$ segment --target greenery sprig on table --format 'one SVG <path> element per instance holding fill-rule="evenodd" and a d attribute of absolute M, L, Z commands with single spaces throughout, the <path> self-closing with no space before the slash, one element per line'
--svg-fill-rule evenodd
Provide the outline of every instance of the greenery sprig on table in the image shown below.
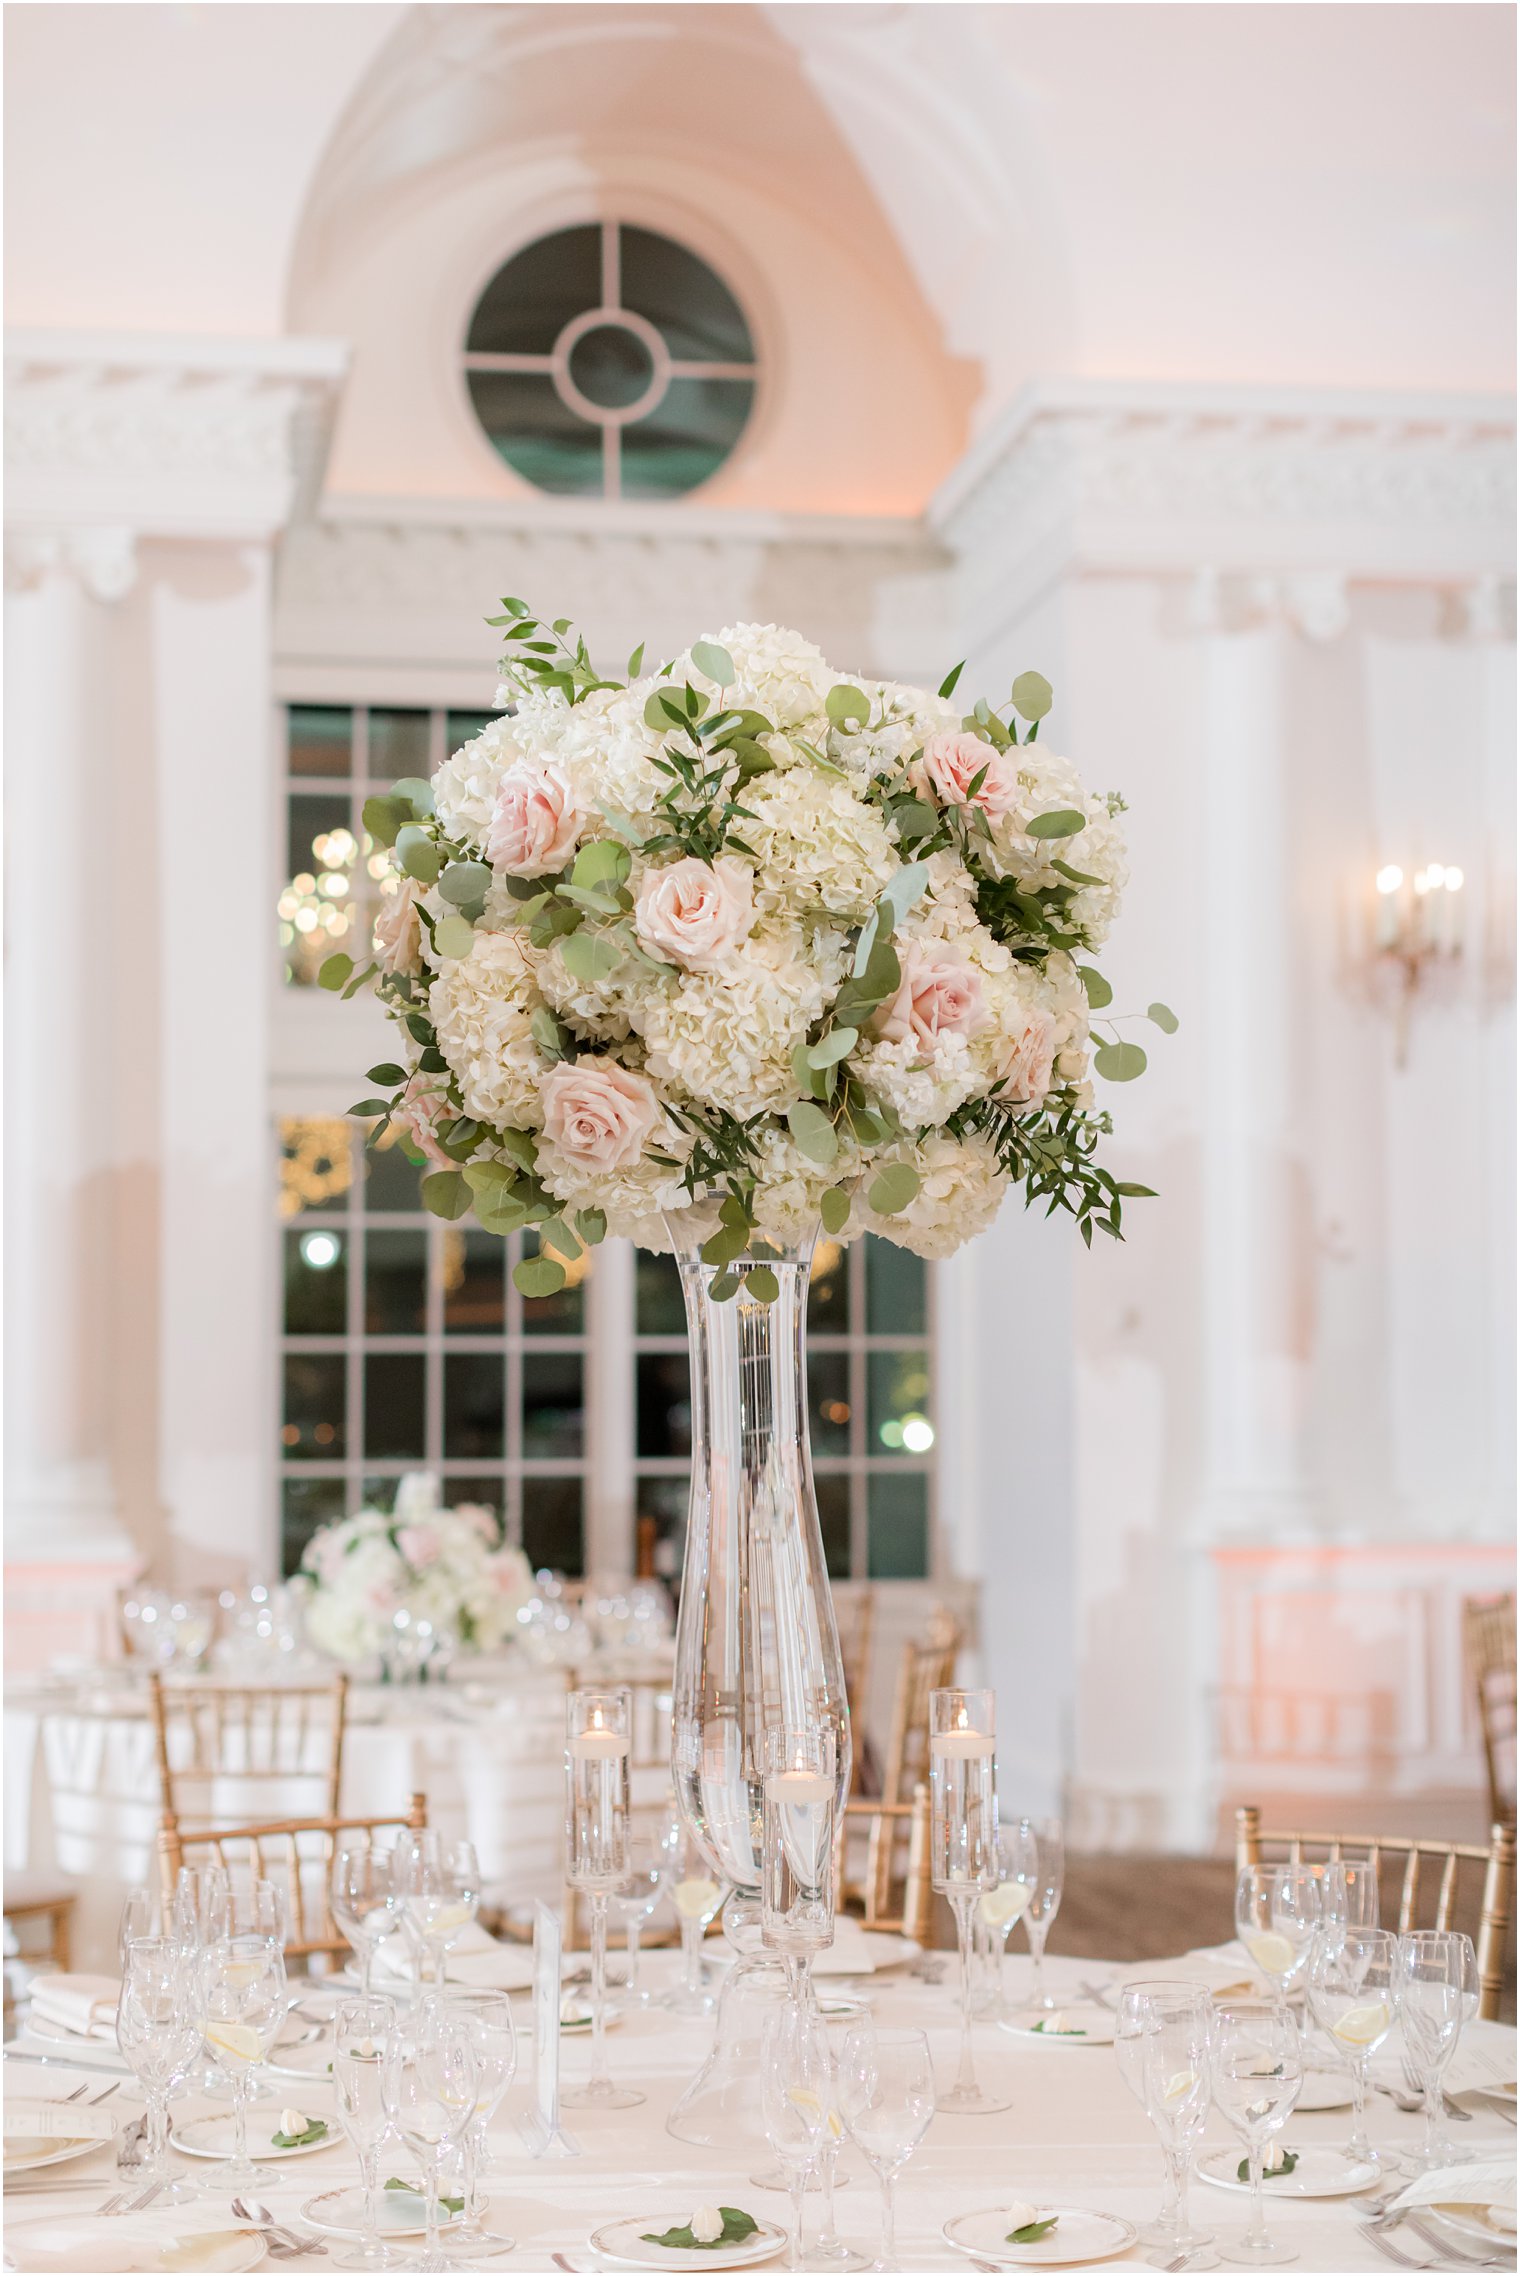
<path fill-rule="evenodd" d="M 741 2242 L 758 2231 L 759 2224 L 751 2215 L 739 2208 L 723 2206 L 716 2209 L 722 2214 L 723 2226 L 721 2234 L 713 2239 L 701 2240 L 696 2238 L 689 2224 L 671 2228 L 662 2234 L 646 2233 L 639 2240 L 674 2249 L 713 2250 Z"/>

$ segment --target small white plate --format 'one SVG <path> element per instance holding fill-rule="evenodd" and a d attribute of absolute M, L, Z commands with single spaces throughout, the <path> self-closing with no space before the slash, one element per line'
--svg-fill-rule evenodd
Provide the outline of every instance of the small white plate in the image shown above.
<path fill-rule="evenodd" d="M 265 2062 L 265 2070 L 272 2075 L 331 2083 L 332 2043 L 330 2037 L 320 2040 L 279 2051 Z"/>
<path fill-rule="evenodd" d="M 1000 2022 L 1001 2029 L 1018 2038 L 1068 2048 L 1112 2045 L 1115 2035 L 1115 2018 L 1112 2012 L 1093 2005 L 1076 2004 L 1049 2011 L 1030 2008 L 1017 2011 L 1013 2017 Z M 1036 2029 L 1037 2024 L 1062 2019 L 1068 2029 L 1062 2032 Z"/>
<path fill-rule="evenodd" d="M 1295 2106 L 1295 2112 L 1320 2112 L 1350 2108 L 1353 2099 L 1349 2079 L 1330 2072 L 1307 2072 Z"/>
<path fill-rule="evenodd" d="M 333 2119 L 327 2119 L 327 2133 L 319 2140 L 298 2146 L 275 2146 L 272 2137 L 279 2125 L 280 2111 L 251 2105 L 247 2115 L 247 2151 L 254 2160 L 280 2160 L 313 2155 L 344 2143 L 344 2135 Z M 230 2160 L 234 2154 L 235 2125 L 231 2115 L 217 2114 L 194 2119 L 171 2133 L 171 2145 L 190 2156 L 221 2161 Z"/>
<path fill-rule="evenodd" d="M 352 2186 L 322 2193 L 301 2207 L 301 2218 L 325 2234 L 352 2237 L 365 2235 L 365 2201 L 362 2189 Z M 424 2190 L 420 2187 L 396 2191 L 381 2188 L 376 2192 L 378 2234 L 391 2238 L 420 2237 L 426 2232 L 426 2202 Z M 460 2216 L 448 2214 L 439 2225 L 444 2233 Z"/>
<path fill-rule="evenodd" d="M 264 2239 L 257 2231 L 235 2227 L 222 2230 L 187 2231 L 175 2240 L 136 2227 L 130 2219 L 101 2221 L 97 2214 L 52 2215 L 22 2224 L 6 2223 L 5 2248 L 9 2265 L 32 2276 L 45 2276 L 87 2268 L 103 2276 L 159 2276 L 232 2276 L 260 2265 L 265 2256 Z"/>
<path fill-rule="evenodd" d="M 761 2220 L 755 2232 L 739 2243 L 700 2249 L 665 2247 L 644 2241 L 647 2234 L 657 2235 L 689 2218 L 690 2205 L 682 2211 L 615 2222 L 602 2227 L 589 2239 L 593 2249 L 627 2264 L 658 2269 L 734 2269 L 764 2262 L 783 2250 L 787 2241 L 786 2231 L 769 2221 Z"/>
<path fill-rule="evenodd" d="M 1041 2219 L 1056 2215 L 1058 2226 L 1042 2239 L 1021 2246 L 1008 2242 L 1009 2226 L 1006 2208 L 963 2214 L 946 2223 L 942 2233 L 952 2246 L 969 2256 L 1011 2267 L 1056 2267 L 1106 2260 L 1127 2249 L 1137 2239 L 1134 2225 L 1116 2216 L 1080 2208 L 1053 2206 L 1039 2208 Z"/>
<path fill-rule="evenodd" d="M 1284 2146 L 1295 2151 L 1299 2160 L 1292 2174 L 1265 2176 L 1263 2198 L 1334 2198 L 1356 2194 L 1387 2178 L 1387 2166 L 1349 2162 L 1341 2150 L 1324 2146 L 1302 2147 L 1289 2141 Z M 1238 2147 L 1212 2151 L 1196 2160 L 1195 2169 L 1201 2179 L 1223 2188 L 1246 2192 L 1250 2184 L 1237 2176 L 1244 2151 Z"/>
<path fill-rule="evenodd" d="M 119 2122 L 113 2118 L 108 2129 L 90 2136 L 66 2136 L 48 2135 L 26 2136 L 13 2135 L 6 2140 L 3 2153 L 3 2171 L 5 2175 L 18 2174 L 70 2161 L 110 2143 L 119 2129 Z"/>
<path fill-rule="evenodd" d="M 32 2012 L 27 2015 L 26 2035 L 51 2043 L 71 2047 L 82 2052 L 104 2048 L 114 2054 L 117 2050 L 115 2027 L 81 2033 L 50 2017 Z"/>
<path fill-rule="evenodd" d="M 1515 2215 L 1503 2208 L 1451 2202 L 1418 2209 L 1436 2215 L 1439 2220 L 1465 2238 L 1492 2247 L 1496 2239 L 1513 2250 L 1516 2244 Z"/>

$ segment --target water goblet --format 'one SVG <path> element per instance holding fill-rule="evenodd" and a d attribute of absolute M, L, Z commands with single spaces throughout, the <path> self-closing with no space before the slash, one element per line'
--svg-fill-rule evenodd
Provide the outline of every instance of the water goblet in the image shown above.
<path fill-rule="evenodd" d="M 1188 2218 L 1187 2189 L 1193 2147 L 1206 2122 L 1210 2096 L 1208 2057 L 1213 2005 L 1206 1990 L 1188 1981 L 1156 1979 L 1128 1983 L 1120 1994 L 1115 2017 L 1115 2052 L 1121 2074 L 1158 2133 L 1166 2166 L 1166 2195 L 1157 2219 L 1139 2230 L 1139 2242 L 1170 2255 L 1199 2252 L 1213 2241 L 1210 2234 L 1192 2229 Z"/>
<path fill-rule="evenodd" d="M 626 1975 L 620 2003 L 631 2007 L 652 2005 L 651 1995 L 638 1986 L 641 1935 L 664 1896 L 672 1862 L 672 1846 L 669 1825 L 663 1821 L 652 1824 L 630 1826 L 628 1834 L 628 1872 L 625 1880 L 609 1897 L 624 1925 L 627 1952 Z"/>
<path fill-rule="evenodd" d="M 205 2046 L 229 2083 L 233 2105 L 234 2145 L 232 2161 L 222 2168 L 221 2180 L 237 2191 L 279 2181 L 278 2172 L 255 2167 L 248 2159 L 246 2137 L 247 2109 L 252 2079 L 271 2053 L 286 2015 L 287 1989 L 283 1953 L 279 1945 L 261 1934 L 223 1938 L 199 1955 L 198 1987 L 201 2031 Z"/>
<path fill-rule="evenodd" d="M 838 2080 L 839 2109 L 849 2133 L 879 2178 L 882 2198 L 882 2232 L 879 2254 L 870 2267 L 879 2276 L 899 2271 L 895 2231 L 894 2188 L 897 2174 L 914 2152 L 931 2123 L 935 2109 L 934 2075 L 927 2038 L 920 2030 L 878 2031 L 870 2022 L 853 2025 L 847 2035 Z"/>
<path fill-rule="evenodd" d="M 482 1881 L 473 1844 L 466 1841 L 438 1844 L 434 1850 L 413 1855 L 408 1861 L 400 1901 L 406 1926 L 420 1952 L 419 1976 L 441 1989 L 446 1979 L 447 1954 L 476 1915 Z"/>
<path fill-rule="evenodd" d="M 160 2198 L 167 2203 L 185 2203 L 199 2194 L 193 2184 L 170 2171 L 168 2163 L 168 2109 L 171 2089 L 190 2069 L 201 2047 L 196 1971 L 200 1960 L 175 1939 L 137 1936 L 126 1947 L 116 2025 L 118 2047 L 142 2086 L 146 2105 L 141 2181 L 157 2183 Z"/>
<path fill-rule="evenodd" d="M 1213 2100 L 1226 2120 L 1245 2143 L 1251 2195 L 1250 2216 L 1245 2235 L 1220 2248 L 1222 2257 L 1231 2263 L 1260 2266 L 1287 2263 L 1299 2258 L 1297 2250 L 1270 2237 L 1265 2226 L 1262 2189 L 1264 2160 L 1271 2138 L 1281 2130 L 1297 2101 L 1303 2082 L 1302 2048 L 1297 2027 L 1284 2005 L 1243 2004 L 1218 2007 L 1214 2019 L 1209 2068 Z"/>
<path fill-rule="evenodd" d="M 330 1881 L 330 1904 L 334 1919 L 351 1944 L 359 1961 L 361 1993 L 367 1998 L 373 1991 L 373 1966 L 380 1944 L 399 1927 L 401 1900 L 392 1880 L 390 1857 L 386 1851 L 367 1844 L 338 1846 L 333 1856 Z"/>
<path fill-rule="evenodd" d="M 994 1783 L 994 1693 L 948 1687 L 930 1692 L 931 1877 L 934 1888 L 948 1898 L 956 1918 L 960 1963 L 961 2003 L 960 2055 L 955 2083 L 940 2095 L 939 2108 L 965 2113 L 987 2114 L 1009 2108 L 1007 2100 L 990 2094 L 976 2082 L 973 2054 L 972 1914 L 981 1893 L 997 1884 L 997 1816 Z"/>
<path fill-rule="evenodd" d="M 123 1903 L 118 1932 L 118 1957 L 124 1974 L 126 1969 L 130 1947 L 138 1941 L 154 1938 L 159 1932 L 156 1892 L 144 1885 L 129 1888 Z"/>
<path fill-rule="evenodd" d="M 1319 1942 L 1335 1941 L 1348 1929 L 1376 1929 L 1379 1925 L 1380 1911 L 1378 1877 L 1375 1865 L 1370 1861 L 1349 1861 L 1334 1859 L 1325 1866 L 1320 1884 Z"/>
<path fill-rule="evenodd" d="M 1442 2077 L 1453 2054 L 1477 1991 L 1476 1959 L 1470 1937 L 1456 1932 L 1427 1930 L 1399 1936 L 1395 1975 L 1395 2004 L 1409 2060 L 1425 2101 L 1424 2143 L 1402 2159 L 1405 2170 L 1418 2173 L 1472 2160 L 1473 2152 L 1455 2147 L 1443 2128 Z"/>
<path fill-rule="evenodd" d="M 644 2102 L 643 2092 L 613 2083 L 605 2062 L 606 1936 L 608 1896 L 626 1880 L 628 1865 L 629 1767 L 632 1709 L 631 1691 L 625 1686 L 604 1690 L 574 1690 L 568 1696 L 565 1756 L 567 1880 L 589 1897 L 591 1914 L 592 2017 L 590 2077 L 585 2084 L 562 2091 L 561 2102 L 566 2107 L 628 2108 Z"/>
<path fill-rule="evenodd" d="M 810 2005 L 794 1997 L 780 2005 L 766 2018 L 761 2051 L 762 2113 L 768 2139 L 786 2173 L 792 2203 L 793 2231 L 788 2264 L 796 2271 L 805 2267 L 803 2252 L 804 2204 L 808 2173 L 818 2161 L 827 2125 L 829 2056 L 819 2020 Z"/>
<path fill-rule="evenodd" d="M 381 2241 L 378 2231 L 379 2152 L 390 2125 L 384 2090 L 385 2066 L 400 2028 L 396 2010 L 387 1999 L 365 1996 L 343 2002 L 334 2013 L 332 2073 L 337 2123 L 353 2149 L 359 2166 L 364 2205 L 364 2231 L 362 2245 L 334 2258 L 335 2267 L 375 2270 L 398 2265 L 398 2256 Z"/>
<path fill-rule="evenodd" d="M 1382 1929 L 1338 1926 L 1320 1940 L 1309 1967 L 1308 1998 L 1312 2014 L 1352 2072 L 1353 2126 L 1345 2152 L 1348 2161 L 1386 2168 L 1398 2162 L 1372 2147 L 1365 2132 L 1365 2106 L 1369 2060 L 1392 2029 L 1397 1994 L 1398 1950 L 1396 1938 Z"/>
<path fill-rule="evenodd" d="M 210 1946 L 231 1933 L 231 1900 L 229 1875 L 224 1867 L 216 1865 L 203 1867 L 181 1866 L 177 1875 L 172 1909 L 173 1931 L 184 1942 L 201 1947 Z"/>
<path fill-rule="evenodd" d="M 1272 2005 L 1286 2017 L 1288 1989 L 1307 1963 L 1320 1922 L 1320 1887 L 1312 1868 L 1299 1863 L 1254 1865 L 1242 1869 L 1237 1879 L 1235 1917 L 1237 1934 L 1251 1961 L 1265 1979 Z"/>
<path fill-rule="evenodd" d="M 701 1946 L 706 1930 L 722 1906 L 726 1892 L 723 1882 L 716 1879 L 690 1831 L 682 1823 L 675 1830 L 670 1894 L 679 1920 L 682 1954 L 682 1981 L 665 1994 L 662 2004 L 677 2014 L 698 2015 L 712 2011 L 714 1996 L 705 1988 Z"/>
<path fill-rule="evenodd" d="M 385 2104 L 391 2125 L 424 2169 L 426 2188 L 426 2245 L 418 2267 L 435 2275 L 451 2267 L 440 2246 L 440 2195 L 442 2166 L 459 2158 L 463 2137 L 474 2116 L 477 2088 L 476 2059 L 468 2028 L 436 1995 L 425 1996 L 408 2028 L 393 2037 L 383 2067 Z"/>
<path fill-rule="evenodd" d="M 451 2230 L 445 2250 L 453 2257 L 470 2260 L 485 2237 L 484 2216 L 487 2203 L 480 2179 L 489 2164 L 488 2125 L 512 2083 L 517 2061 L 517 2045 L 510 1998 L 502 1991 L 452 1989 L 444 1995 L 448 2013 L 464 2021 L 475 2057 L 476 2081 L 473 2113 L 462 2139 L 465 2203 L 460 2219 Z M 497 2236 L 492 2240 L 500 2249 L 504 2241 Z"/>

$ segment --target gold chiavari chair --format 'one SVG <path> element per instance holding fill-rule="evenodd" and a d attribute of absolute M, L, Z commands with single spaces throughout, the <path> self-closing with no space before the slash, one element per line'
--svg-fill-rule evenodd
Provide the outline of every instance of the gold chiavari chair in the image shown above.
<path fill-rule="evenodd" d="M 872 1661 L 877 1591 L 868 1585 L 855 1597 L 851 1614 L 842 1631 L 840 1641 L 846 1696 L 851 1718 L 853 1745 L 851 1791 L 856 1794 L 874 1794 L 879 1787 L 880 1776 L 866 1722 Z"/>
<path fill-rule="evenodd" d="M 1516 1815 L 1516 1745 L 1517 1723 L 1516 1606 L 1513 1592 L 1497 1597 L 1464 1599 L 1462 1611 L 1463 1647 L 1469 1682 L 1476 1697 L 1488 1784 L 1491 1821 L 1514 1822 Z"/>
<path fill-rule="evenodd" d="M 909 1801 L 849 1799 L 838 1824 L 836 1882 L 841 1889 L 849 1887 L 845 1861 L 852 1836 L 863 1833 L 871 1865 L 863 1881 L 852 1891 L 865 1929 L 900 1934 L 926 1946 L 932 1938 L 933 1895 L 931 1877 L 929 1788 L 921 1781 Z"/>
<path fill-rule="evenodd" d="M 882 1767 L 881 1804 L 889 1806 L 872 1830 L 867 1845 L 864 1883 L 842 1882 L 844 1895 L 862 1900 L 869 1915 L 883 1915 L 889 1910 L 894 1846 L 891 1809 L 905 1804 L 928 1775 L 928 1725 L 930 1692 L 952 1683 L 962 1640 L 961 1625 L 944 1606 L 933 1609 L 923 1641 L 904 1645 L 895 1697 L 887 1755 Z"/>
<path fill-rule="evenodd" d="M 164 1815 L 158 1839 L 160 1880 L 165 1904 L 171 1903 L 181 1866 L 220 1865 L 235 1883 L 264 1878 L 284 1887 L 288 1908 L 287 1959 L 309 1959 L 315 1955 L 347 1955 L 351 1945 L 332 1917 L 329 1898 L 330 1867 L 341 1835 L 376 1845 L 376 1837 L 426 1830 L 427 1801 L 424 1793 L 412 1793 L 406 1812 L 379 1816 L 347 1817 L 328 1814 L 228 1827 L 183 1825 L 171 1812 Z"/>
<path fill-rule="evenodd" d="M 1506 1970 L 1508 1939 L 1514 1923 L 1516 1880 L 1516 1841 L 1514 1825 L 1494 1824 L 1488 1847 L 1400 1836 L 1267 1830 L 1262 1827 L 1257 1806 L 1244 1806 L 1236 1810 L 1236 1869 L 1273 1861 L 1263 1850 L 1281 1851 L 1288 1862 L 1316 1862 L 1366 1858 L 1381 1878 L 1385 1859 L 1395 1866 L 1402 1859 L 1397 1927 L 1402 1934 L 1424 1925 L 1447 1930 L 1455 1924 L 1463 1866 L 1484 1868 L 1476 1943 L 1479 1978 L 1479 2014 L 1488 2019 L 1498 2018 Z M 1439 1874 L 1432 1918 L 1422 1919 L 1422 1868 L 1427 1864 Z"/>
<path fill-rule="evenodd" d="M 149 1706 L 154 1729 L 163 1809 L 174 1816 L 196 1816 L 204 1821 L 223 1814 L 212 1798 L 215 1781 L 228 1781 L 254 1802 L 250 1814 L 258 1815 L 258 1792 L 300 1780 L 319 1790 L 312 1797 L 328 1817 L 338 1810 L 349 1681 L 343 1673 L 322 1686 L 253 1686 L 200 1682 L 166 1685 L 157 1671 L 149 1675 Z"/>

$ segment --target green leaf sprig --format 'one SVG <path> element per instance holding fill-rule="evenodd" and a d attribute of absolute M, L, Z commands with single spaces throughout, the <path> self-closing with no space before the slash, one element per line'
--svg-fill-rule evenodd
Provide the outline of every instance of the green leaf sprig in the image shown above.
<path fill-rule="evenodd" d="M 390 2177 L 383 2183 L 386 2191 L 399 2191 L 419 2197 L 425 2197 L 425 2185 L 396 2177 Z M 463 2210 L 465 2199 L 461 2196 L 455 2197 L 440 2195 L 438 2202 L 441 2209 L 451 2216 L 458 2214 Z"/>
<path fill-rule="evenodd" d="M 325 2138 L 329 2132 L 329 2126 L 326 2120 L 318 2118 L 310 2121 L 302 2131 L 292 2135 L 280 2130 L 273 2131 L 270 2138 L 273 2147 L 281 2149 L 292 2149 L 307 2146 Z"/>
<path fill-rule="evenodd" d="M 1298 2153 L 1284 2149 L 1282 2165 L 1269 2169 L 1263 2163 L 1263 2180 L 1267 2182 L 1286 2178 L 1294 2171 L 1299 2161 Z M 1237 2180 L 1248 2183 L 1250 2176 L 1249 2158 L 1241 2158 L 1237 2170 Z"/>
<path fill-rule="evenodd" d="M 1022 2245 L 1038 2242 L 1053 2231 L 1057 2225 L 1059 2215 L 1052 2215 L 1009 2232 L 1006 2241 Z"/>
<path fill-rule="evenodd" d="M 673 2249 L 712 2250 L 741 2242 L 758 2231 L 759 2223 L 743 2209 L 725 2206 L 717 2208 L 723 2216 L 723 2230 L 716 2239 L 699 2241 L 693 2234 L 689 2224 L 671 2228 L 662 2234 L 646 2233 L 640 2240 Z"/>

